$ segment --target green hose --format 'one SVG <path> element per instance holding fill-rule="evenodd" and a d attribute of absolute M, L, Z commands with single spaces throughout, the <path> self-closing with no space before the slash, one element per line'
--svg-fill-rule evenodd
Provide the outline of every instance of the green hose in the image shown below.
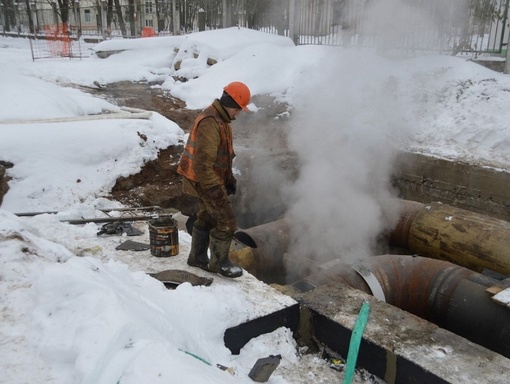
<path fill-rule="evenodd" d="M 343 384 L 351 384 L 352 382 L 362 336 L 367 323 L 370 311 L 370 304 L 368 301 L 364 301 L 360 311 L 353 330 L 351 336 L 344 377 Z"/>
<path fill-rule="evenodd" d="M 213 365 L 207 361 L 203 358 L 195 354 L 185 350 L 179 348 L 179 351 L 184 352 L 184 353 L 189 355 L 210 366 Z"/>

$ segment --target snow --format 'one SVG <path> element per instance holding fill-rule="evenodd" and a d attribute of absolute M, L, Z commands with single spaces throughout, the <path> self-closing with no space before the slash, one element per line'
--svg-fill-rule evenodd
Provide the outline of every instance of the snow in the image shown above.
<path fill-rule="evenodd" d="M 510 288 L 507 288 L 494 295 L 492 299 L 497 302 L 501 304 L 505 304 L 508 306 L 510 306 Z"/>
<path fill-rule="evenodd" d="M 0 327 L 2 382 L 11 383 L 228 383 L 251 382 L 247 374 L 258 358 L 281 353 L 283 362 L 270 379 L 269 384 L 300 383 L 316 379 L 321 366 L 316 360 L 306 361 L 317 370 L 292 374 L 305 361 L 288 330 L 283 328 L 250 341 L 238 355 L 232 355 L 223 342 L 223 331 L 266 311 L 292 304 L 291 299 L 280 295 L 247 273 L 234 282 L 218 277 L 210 287 L 182 285 L 171 291 L 146 274 L 183 265 L 191 244 L 189 234 L 179 230 L 180 250 L 179 256 L 165 259 L 114 250 L 126 237 L 98 237 L 99 224 L 72 226 L 60 220 L 75 217 L 91 217 L 120 206 L 105 198 L 118 177 L 137 173 L 145 161 L 156 158 L 159 149 L 174 145 L 184 138 L 183 128 L 154 112 L 147 118 L 129 118 L 122 108 L 73 88 L 122 81 L 150 81 L 186 102 L 189 109 L 206 107 L 228 81 L 245 81 L 255 95 L 269 94 L 291 106 L 290 115 L 295 117 L 289 143 L 300 155 L 303 166 L 301 179 L 289 191 L 291 217 L 314 219 L 313 212 L 336 218 L 349 215 L 349 224 L 359 236 L 370 217 L 369 235 L 348 239 L 347 248 L 361 247 L 379 230 L 380 207 L 373 201 L 369 180 L 384 183 L 395 148 L 506 169 L 510 161 L 510 77 L 489 70 L 465 58 L 431 55 L 399 59 L 382 57 L 373 52 L 322 46 L 294 46 L 288 38 L 235 28 L 175 37 L 107 41 L 96 46 L 94 51 L 123 50 L 103 60 L 94 55 L 81 60 L 48 59 L 32 61 L 28 40 L 0 37 L 0 160 L 12 162 L 10 188 L 0 209 L 0 286 L 2 320 Z M 314 239 L 323 242 L 326 251 L 338 248 L 338 231 L 323 232 L 318 218 Z M 351 202 L 351 212 L 331 210 L 328 193 Z M 348 153 L 350 168 L 357 168 L 356 177 L 335 165 L 335 154 Z M 325 182 L 324 189 L 313 189 L 320 206 L 310 210 L 310 199 L 300 191 Z M 325 170 L 349 181 L 348 188 L 340 187 L 316 169 Z M 14 212 L 60 211 L 56 213 L 20 218 Z M 216 363 L 232 368 L 234 376 L 215 367 Z M 360 209 L 376 211 L 376 215 L 362 215 Z M 180 70 L 174 70 L 175 60 L 182 60 Z M 207 58 L 213 58 L 219 62 L 209 67 Z M 264 294 L 272 299 L 258 301 Z M 184 52 L 198 52 L 196 58 Z M 260 109 L 252 102 L 251 111 Z M 191 78 L 181 83 L 178 77 Z"/>

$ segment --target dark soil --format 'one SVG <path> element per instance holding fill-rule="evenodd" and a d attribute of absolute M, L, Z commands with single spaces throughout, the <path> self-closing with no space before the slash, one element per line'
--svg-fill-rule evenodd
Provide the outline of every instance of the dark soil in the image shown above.
<path fill-rule="evenodd" d="M 157 159 L 147 162 L 138 174 L 119 178 L 111 193 L 112 198 L 121 202 L 126 205 L 135 207 L 156 205 L 165 208 L 174 208 L 180 210 L 185 214 L 189 215 L 196 211 L 196 202 L 181 193 L 181 177 L 176 173 L 177 165 L 183 148 L 182 144 L 161 150 Z M 87 91 L 99 97 L 103 97 L 115 105 L 141 109 L 157 112 L 179 125 L 184 131 L 189 132 L 194 120 L 200 111 L 186 109 L 183 101 L 164 94 L 159 88 L 154 88 L 149 84 L 143 83 L 120 82 L 102 86 L 97 89 L 87 89 Z"/>
<path fill-rule="evenodd" d="M 3 197 L 7 192 L 9 188 L 8 183 L 10 179 L 10 177 L 8 177 L 6 173 L 6 169 L 10 168 L 14 165 L 12 163 L 4 161 L 0 161 L 0 206 L 1 206 L 3 199 Z"/>

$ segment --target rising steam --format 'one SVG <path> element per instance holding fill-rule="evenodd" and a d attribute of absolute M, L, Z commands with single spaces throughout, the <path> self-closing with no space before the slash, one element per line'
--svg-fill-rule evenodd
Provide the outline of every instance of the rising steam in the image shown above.
<path fill-rule="evenodd" d="M 311 77 L 302 80 L 295 92 L 299 96 L 289 136 L 289 145 L 299 156 L 301 166 L 298 179 L 286 192 L 290 203 L 286 215 L 291 231 L 291 241 L 289 253 L 315 260 L 319 264 L 339 257 L 343 262 L 350 263 L 377 252 L 377 240 L 382 233 L 393 229 L 398 215 L 395 192 L 391 189 L 391 177 L 395 164 L 396 150 L 390 138 L 401 137 L 411 132 L 409 112 L 396 92 L 402 88 L 394 68 L 396 62 L 382 58 L 374 53 L 382 51 L 377 49 L 360 51 L 353 49 L 338 48 L 320 61 L 328 63 Z M 430 28 L 434 24 L 404 3 L 392 0 L 377 3 L 366 15 L 370 23 L 378 29 L 378 38 L 385 48 L 398 45 L 410 25 L 419 23 L 420 28 Z"/>

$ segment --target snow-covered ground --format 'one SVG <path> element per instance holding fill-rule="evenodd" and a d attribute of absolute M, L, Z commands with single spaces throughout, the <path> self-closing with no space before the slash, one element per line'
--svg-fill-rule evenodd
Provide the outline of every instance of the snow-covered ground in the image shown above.
<path fill-rule="evenodd" d="M 159 150 L 186 138 L 182 128 L 155 112 L 144 118 L 72 88 L 72 85 L 92 86 L 118 81 L 150 81 L 187 103 L 188 108 L 202 108 L 220 95 L 223 85 L 236 80 L 245 82 L 255 95 L 269 94 L 291 106 L 289 121 L 289 146 L 300 155 L 300 179 L 281 190 L 288 197 L 290 218 L 313 225 L 312 238 L 328 252 L 335 249 L 365 250 L 383 226 L 381 199 L 392 195 L 387 185 L 395 148 L 507 169 L 510 162 L 510 77 L 491 71 L 464 58 L 433 55 L 394 60 L 370 52 L 322 46 L 294 46 L 289 39 L 244 29 L 234 28 L 176 37 L 110 41 L 97 45 L 95 50 L 126 50 L 106 58 L 32 60 L 28 40 L 0 37 L 0 161 L 12 162 L 10 188 L 0 209 L 0 287 L 2 320 L 0 327 L 2 383 L 208 383 L 251 382 L 247 373 L 258 358 L 281 353 L 283 361 L 268 383 L 336 382 L 325 363 L 312 356 L 301 356 L 288 329 L 281 329 L 251 341 L 237 357 L 223 345 L 223 331 L 268 309 L 253 300 L 271 289 L 247 274 L 234 282 L 217 277 L 211 287 L 193 287 L 186 283 L 171 291 L 144 273 L 184 266 L 191 237 L 179 230 L 180 254 L 167 260 L 150 256 L 149 252 L 131 253 L 114 249 L 126 237 L 97 237 L 100 225 L 90 223 L 83 226 L 68 225 L 60 220 L 103 215 L 102 210 L 120 207 L 105 197 L 118 177 L 136 173 L 145 161 L 156 157 Z M 60 213 L 18 218 L 13 213 L 52 210 Z M 276 291 L 268 305 L 289 305 Z M 235 376 L 215 368 L 216 363 L 232 368 Z M 183 60 L 177 72 L 172 65 L 178 60 Z M 219 63 L 207 66 L 209 56 Z M 255 114 L 259 106 L 253 103 L 249 106 Z M 88 116 L 109 112 L 101 118 Z M 180 83 L 177 77 L 191 79 Z"/>

